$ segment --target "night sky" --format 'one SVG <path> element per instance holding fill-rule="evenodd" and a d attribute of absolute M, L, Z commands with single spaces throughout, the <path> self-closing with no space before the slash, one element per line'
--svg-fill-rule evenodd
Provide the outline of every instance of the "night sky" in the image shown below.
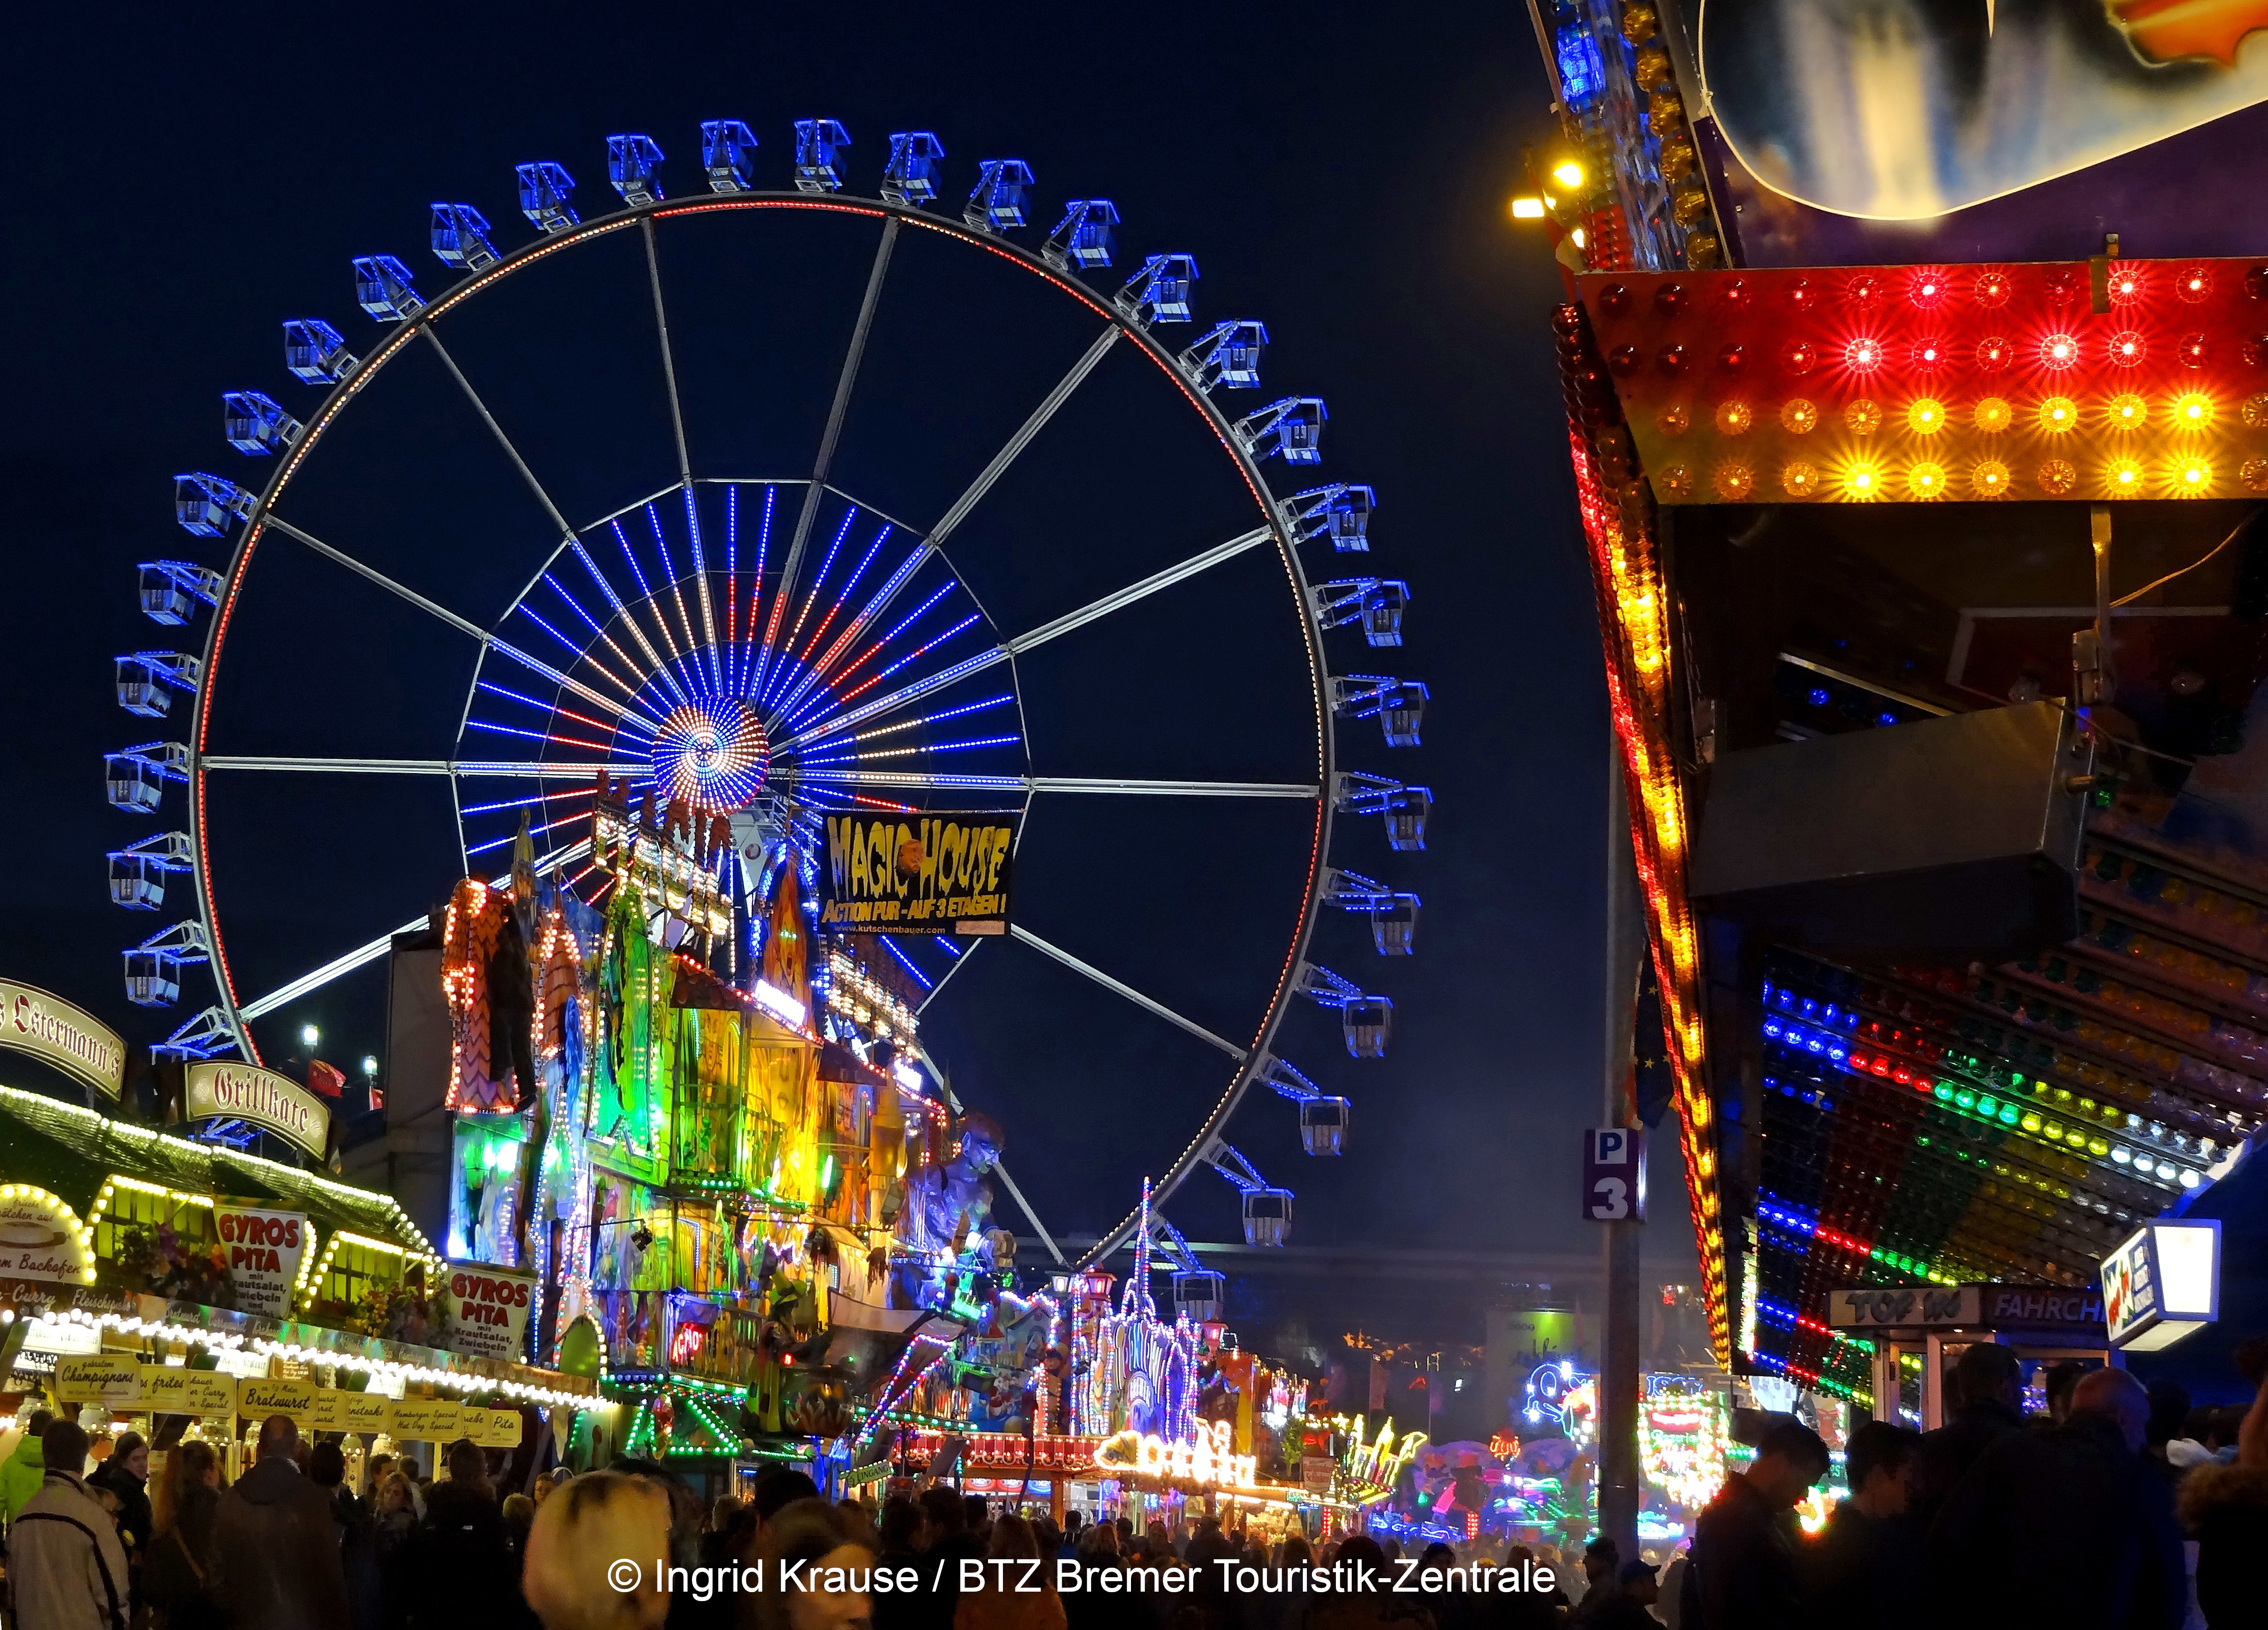
<path fill-rule="evenodd" d="M 201 973 L 170 1015 L 124 1002 L 118 952 L 166 921 L 107 904 L 102 853 L 158 827 L 104 804 L 100 753 L 181 730 L 116 708 L 110 657 L 180 642 L 135 609 L 136 561 L 225 557 L 171 524 L 171 475 L 187 468 L 262 480 L 219 436 L 219 393 L 259 388 L 305 418 L 321 395 L 283 371 L 279 321 L 322 315 L 365 355 L 379 331 L 352 303 L 351 256 L 399 254 L 429 297 L 453 281 L 424 246 L 432 200 L 475 202 L 508 247 L 526 242 L 511 167 L 549 157 L 575 173 L 585 217 L 606 212 L 605 136 L 652 133 L 671 196 L 700 192 L 698 121 L 740 117 L 760 136 L 759 186 L 785 186 L 797 117 L 835 116 L 850 129 L 850 190 L 872 193 L 891 130 L 934 128 L 947 148 L 946 207 L 956 211 L 981 157 L 1021 155 L 1038 175 L 1042 236 L 1066 196 L 1108 195 L 1124 217 L 1120 260 L 1168 249 L 1198 257 L 1197 325 L 1251 315 L 1270 328 L 1263 390 L 1230 400 L 1239 413 L 1289 393 L 1329 403 L 1322 476 L 1378 488 L 1370 556 L 1306 555 L 1310 575 L 1404 577 L 1414 593 L 1399 652 L 1328 635 L 1333 670 L 1422 679 L 1434 697 L 1422 748 L 1389 753 L 1370 722 L 1342 727 L 1341 762 L 1433 789 L 1430 852 L 1390 855 L 1373 821 L 1345 824 L 1333 860 L 1424 896 L 1417 958 L 1382 963 L 1358 919 L 1327 923 L 1314 956 L 1396 1000 L 1399 1032 L 1384 1061 L 1349 1060 L 1331 1016 L 1301 1004 L 1278 1049 L 1357 1107 L 1344 1160 L 1304 1158 L 1291 1105 L 1248 1098 L 1228 1136 L 1300 1201 L 1295 1241 L 1578 1250 L 1576 1131 L 1597 1114 L 1604 715 L 1594 613 L 1576 531 L 1547 319 L 1559 286 L 1544 246 L 1506 219 L 1524 143 L 1548 136 L 1547 89 L 1519 6 L 1012 13 L 931 8 L 709 8 L 698 15 L 473 7 L 391 28 L 377 12 L 247 5 L 219 9 L 46 8 L 18 26 L 7 114 L 16 201 L 8 234 L 7 634 L 0 644 L 13 870 L 0 917 L 0 971 L 57 991 L 147 1041 L 204 1004 Z M 1223 1083 L 1226 1060 L 1017 946 L 990 946 L 932 1011 L 926 1032 L 962 1097 L 1005 1124 L 1010 1166 L 1054 1230 L 1108 1227 L 1182 1146 Z M 1202 799 L 1035 815 L 1018 908 L 1034 929 L 1243 1041 L 1291 931 L 1307 818 Z M 1313 775 L 1282 573 L 1254 555 L 1022 674 L 1038 772 L 1292 781 Z M 1012 632 L 1252 525 L 1187 409 L 1131 355 L 1113 358 L 970 522 L 955 564 Z M 835 478 L 883 510 L 925 525 L 1086 344 L 1092 318 L 954 245 L 900 248 Z M 873 241 L 870 224 L 661 237 L 696 473 L 803 476 Z M 470 643 L 287 545 L 263 544 L 220 686 L 215 750 L 446 757 L 464 698 Z M 216 882 L 246 996 L 414 917 L 446 894 L 453 851 L 440 785 L 238 778 L 215 795 Z M 301 520 L 484 626 L 502 612 L 550 539 L 525 490 L 432 365 L 390 368 L 312 462 Z M 652 435 L 652 309 L 626 234 L 443 332 L 578 523 L 674 480 Z M 269 1047 L 311 1019 L 342 1064 L 382 1047 L 383 976 L 375 967 L 262 1023 Z M 1172 1210 L 1191 1238 L 1235 1237 L 1233 1192 L 1201 1172 Z M 1650 1254 L 1690 1259 L 1672 1164 L 1659 1159 Z"/>

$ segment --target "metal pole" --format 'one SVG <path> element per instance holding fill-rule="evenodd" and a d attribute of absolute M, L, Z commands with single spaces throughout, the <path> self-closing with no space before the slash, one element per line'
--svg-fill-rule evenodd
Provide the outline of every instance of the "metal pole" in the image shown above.
<path fill-rule="evenodd" d="M 1641 1354 L 1639 1305 L 1639 1222 L 1626 1220 L 1603 1223 L 1605 1305 L 1602 1325 L 1599 1391 L 1598 1527 L 1626 1561 L 1638 1556 L 1638 1521 L 1642 1493 L 1638 1438 Z M 1631 1094 L 1638 970 L 1646 949 L 1619 744 L 1610 733 L 1607 819 L 1606 951 L 1604 1004 L 1603 1127 L 1627 1127 L 1638 1122 Z"/>

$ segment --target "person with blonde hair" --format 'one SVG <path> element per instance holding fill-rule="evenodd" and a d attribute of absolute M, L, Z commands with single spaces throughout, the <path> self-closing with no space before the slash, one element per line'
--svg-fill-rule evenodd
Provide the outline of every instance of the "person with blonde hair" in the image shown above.
<path fill-rule="evenodd" d="M 547 1630 L 654 1630 L 662 1624 L 669 1607 L 668 1580 L 656 1575 L 668 1558 L 672 1509 L 666 1491 L 647 1479 L 612 1472 L 595 1472 L 574 1479 L 537 1509 L 529 1537 L 522 1582 L 526 1600 Z"/>
<path fill-rule="evenodd" d="M 875 1560 L 877 1538 L 863 1516 L 821 1497 L 806 1497 L 784 1506 L 762 1524 L 753 1560 L 760 1568 L 759 1590 L 742 1597 L 737 1619 L 740 1630 L 845 1630 L 854 1624 L 864 1629 L 873 1618 L 866 1584 Z M 793 1586 L 784 1582 L 792 1572 L 803 1582 Z"/>
<path fill-rule="evenodd" d="M 162 1534 L 176 1526 L 184 1496 L 193 1484 L 217 1492 L 223 1482 L 220 1461 L 213 1444 L 192 1438 L 179 1443 L 168 1452 L 152 1493 L 153 1534 Z"/>

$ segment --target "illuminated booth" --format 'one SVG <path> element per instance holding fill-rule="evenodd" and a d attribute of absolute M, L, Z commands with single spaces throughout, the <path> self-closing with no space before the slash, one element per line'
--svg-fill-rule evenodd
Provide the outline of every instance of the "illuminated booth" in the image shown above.
<path fill-rule="evenodd" d="M 2171 1208 L 2197 1212 L 2258 1129 L 2268 1095 L 2268 848 L 2258 753 L 2268 442 L 2268 234 L 2205 198 L 2245 181 L 2268 107 L 2253 11 L 2225 7 L 2197 29 L 2125 8 L 2041 8 L 1962 23 L 1920 6 L 1817 11 L 1817 27 L 1791 34 L 1772 9 L 1569 0 L 1536 8 L 1559 123 L 1513 212 L 1548 232 L 1568 291 L 1554 319 L 1578 513 L 1597 593 L 1610 709 L 1647 920 L 1668 1081 L 1719 1359 L 1735 1370 L 1917 1421 L 1932 1417 L 1947 1341 L 1921 1330 L 1906 1366 L 1835 1311 L 1849 1292 L 2092 1291 L 2103 1259 Z M 1875 88 L 1863 128 L 1848 118 L 1859 84 Z"/>
<path fill-rule="evenodd" d="M 510 1317 L 448 1275 L 428 1242 L 392 1197 L 233 1147 L 211 1136 L 216 1121 L 255 1119 L 320 1154 L 323 1106 L 286 1078 L 232 1062 L 204 1061 L 187 1070 L 186 1111 L 207 1135 L 195 1140 L 10 1086 L 0 1089 L 0 1392 L 19 1411 L 40 1399 L 102 1406 L 89 1424 L 118 1431 L 135 1424 L 159 1452 L 186 1437 L 213 1442 L 231 1468 L 244 1468 L 244 1440 L 266 1413 L 291 1413 L 306 1431 L 334 1434 L 353 1464 L 372 1450 L 411 1452 L 430 1466 L 445 1444 L 462 1435 L 491 1448 L 531 1451 L 541 1433 L 603 1406 L 594 1380 L 531 1364 L 483 1339 L 484 1320 Z"/>

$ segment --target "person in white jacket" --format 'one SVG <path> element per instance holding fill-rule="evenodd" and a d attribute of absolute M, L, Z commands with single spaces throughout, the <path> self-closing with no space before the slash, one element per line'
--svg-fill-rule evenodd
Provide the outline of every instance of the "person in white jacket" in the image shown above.
<path fill-rule="evenodd" d="M 9 1530 L 8 1580 L 16 1630 L 127 1630 L 130 1604 L 127 1555 L 113 1517 L 85 1486 L 81 1474 L 88 1455 L 88 1439 L 74 1422 L 57 1421 L 48 1426 L 42 1439 L 46 1472 L 40 1489 L 16 1516 Z"/>

